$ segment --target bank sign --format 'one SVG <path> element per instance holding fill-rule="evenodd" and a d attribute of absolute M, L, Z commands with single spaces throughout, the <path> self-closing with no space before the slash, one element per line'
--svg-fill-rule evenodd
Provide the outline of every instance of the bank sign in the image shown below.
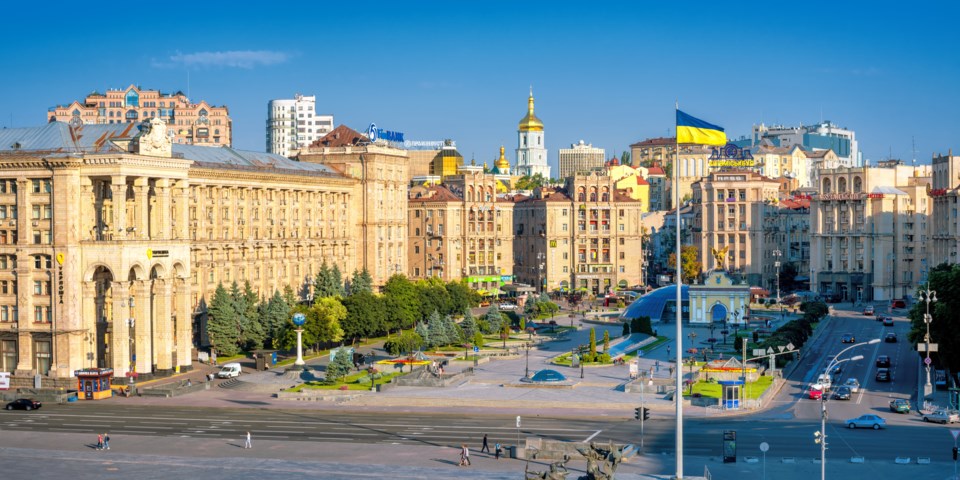
<path fill-rule="evenodd" d="M 708 162 L 710 167 L 755 167 L 754 159 L 749 149 L 745 149 L 738 147 L 731 143 L 729 143 L 723 147 L 712 149 Z"/>
<path fill-rule="evenodd" d="M 382 128 L 377 127 L 375 123 L 371 123 L 367 131 L 367 135 L 371 142 L 376 142 L 379 140 L 396 143 L 404 143 L 404 134 L 401 132 L 390 131 L 381 129 Z"/>

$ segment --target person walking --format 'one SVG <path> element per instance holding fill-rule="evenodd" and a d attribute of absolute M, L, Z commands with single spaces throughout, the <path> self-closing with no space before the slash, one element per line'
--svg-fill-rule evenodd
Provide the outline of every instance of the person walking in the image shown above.
<path fill-rule="evenodd" d="M 102 450 L 103 446 L 103 435 L 98 433 L 96 449 L 98 450 Z"/>
<path fill-rule="evenodd" d="M 252 440 L 251 433 L 247 430 L 244 448 L 247 449 L 251 449 L 252 447 Z"/>
<path fill-rule="evenodd" d="M 490 452 L 489 446 L 488 443 L 488 435 L 484 433 L 482 444 L 481 453 L 485 451 L 485 452 L 489 454 Z"/>
<path fill-rule="evenodd" d="M 103 435 L 103 445 L 104 449 L 109 450 L 110 450 L 109 442 L 110 440 L 109 434 L 106 431 Z"/>
<path fill-rule="evenodd" d="M 499 460 L 501 454 L 502 448 L 500 443 L 496 443 L 494 449 L 495 447 L 495 460 Z"/>

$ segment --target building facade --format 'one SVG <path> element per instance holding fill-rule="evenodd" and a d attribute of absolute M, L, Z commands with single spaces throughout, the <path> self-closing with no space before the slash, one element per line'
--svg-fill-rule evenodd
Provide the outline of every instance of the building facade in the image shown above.
<path fill-rule="evenodd" d="M 839 168 L 821 171 L 818 193 L 811 199 L 811 288 L 825 296 L 834 296 L 846 301 L 868 301 L 904 298 L 914 292 L 925 271 L 932 204 L 926 193 L 931 181 L 929 170 L 898 165 L 886 168 L 878 167 Z"/>
<path fill-rule="evenodd" d="M 232 142 L 232 125 L 227 106 L 213 106 L 204 101 L 193 103 L 181 92 L 171 93 L 163 93 L 158 90 L 145 90 L 131 84 L 127 89 L 108 90 L 104 93 L 94 92 L 86 96 L 83 102 L 75 101 L 67 105 L 62 105 L 48 109 L 47 120 L 51 122 L 64 122 L 72 125 L 89 124 L 110 124 L 137 123 L 156 118 L 163 120 L 168 126 L 168 132 L 174 143 L 225 146 L 230 146 Z"/>
<path fill-rule="evenodd" d="M 750 142 L 750 146 L 756 146 L 766 139 L 770 141 L 774 146 L 783 147 L 799 146 L 808 151 L 832 150 L 838 156 L 839 166 L 848 167 L 859 166 L 863 164 L 862 158 L 855 135 L 855 131 L 837 126 L 829 121 L 823 121 L 812 125 L 802 125 L 798 127 L 788 127 L 780 125 L 768 126 L 762 124 L 753 126 Z"/>
<path fill-rule="evenodd" d="M 268 106 L 266 126 L 266 147 L 268 152 L 287 157 L 295 156 L 299 150 L 305 148 L 320 138 L 331 132 L 334 127 L 334 120 L 333 115 L 316 113 L 316 96 L 305 96 L 298 93 L 293 99 L 276 99 L 268 101 Z"/>
<path fill-rule="evenodd" d="M 544 124 L 534 113 L 534 98 L 531 90 L 528 100 L 528 112 L 520 121 L 518 125 L 518 146 L 516 150 L 517 159 L 515 173 L 521 176 L 533 176 L 539 174 L 545 179 L 550 179 L 551 169 L 549 165 L 544 135 Z"/>
<path fill-rule="evenodd" d="M 0 130 L 0 144 L 16 147 L 0 152 L 0 215 L 4 219 L 0 256 L 0 368 L 32 383 L 33 375 L 46 376 L 61 386 L 74 386 L 73 371 L 90 367 L 112 368 L 117 378 L 135 374 L 142 378 L 191 368 L 191 349 L 202 342 L 206 305 L 218 284 L 249 281 L 257 294 L 268 295 L 287 286 L 302 287 L 324 261 L 349 272 L 357 263 L 359 221 L 353 203 L 357 182 L 321 165 L 300 164 L 276 155 L 171 143 L 162 121 L 154 118 L 139 130 L 128 124 L 73 126 L 55 121 L 43 127 Z"/>
<path fill-rule="evenodd" d="M 483 172 L 481 168 L 464 168 L 459 175 L 447 177 L 443 185 L 411 188 L 408 204 L 409 239 L 408 244 L 409 276 L 414 279 L 437 277 L 445 281 L 464 280 L 483 295 L 498 295 L 503 284 L 511 283 L 513 278 L 513 202 L 510 197 L 498 195 L 495 175 Z"/>
<path fill-rule="evenodd" d="M 642 276 L 643 254 L 640 203 L 616 190 L 614 179 L 601 170 L 568 177 L 563 189 L 540 188 L 535 191 L 533 196 L 516 203 L 514 215 L 514 271 L 518 282 L 531 285 L 544 292 L 579 290 L 597 295 L 639 284 Z"/>
<path fill-rule="evenodd" d="M 767 240 L 764 234 L 764 218 L 771 201 L 778 198 L 778 182 L 751 171 L 729 171 L 713 173 L 693 185 L 692 193 L 694 245 L 700 246 L 700 260 L 704 270 L 720 269 L 742 277 L 751 285 L 761 285 Z"/>
<path fill-rule="evenodd" d="M 596 148 L 589 144 L 585 144 L 583 140 L 576 144 L 572 144 L 570 149 L 559 149 L 559 178 L 565 178 L 571 176 L 575 173 L 588 171 L 603 168 L 605 159 L 605 150 L 601 148 Z"/>
<path fill-rule="evenodd" d="M 931 268 L 943 263 L 953 264 L 960 262 L 958 255 L 960 248 L 960 224 L 958 218 L 958 188 L 960 186 L 960 156 L 954 156 L 951 149 L 946 155 L 939 154 L 932 157 L 932 187 L 930 194 L 933 203 L 932 224 L 932 246 L 929 264 L 927 266 Z"/>

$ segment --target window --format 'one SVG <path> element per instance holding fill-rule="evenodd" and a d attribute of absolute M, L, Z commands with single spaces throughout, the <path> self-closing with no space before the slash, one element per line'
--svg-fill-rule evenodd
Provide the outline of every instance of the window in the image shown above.
<path fill-rule="evenodd" d="M 16 349 L 17 344 L 16 340 L 0 340 L 0 371 L 11 372 L 16 369 L 18 359 L 17 348 Z"/>
<path fill-rule="evenodd" d="M 51 342 L 47 340 L 38 340 L 34 342 L 34 355 L 33 368 L 40 374 L 45 375 L 49 373 L 51 362 Z"/>
<path fill-rule="evenodd" d="M 51 310 L 49 306 L 35 306 L 35 316 L 34 321 L 37 323 L 51 323 L 52 319 L 51 314 Z"/>

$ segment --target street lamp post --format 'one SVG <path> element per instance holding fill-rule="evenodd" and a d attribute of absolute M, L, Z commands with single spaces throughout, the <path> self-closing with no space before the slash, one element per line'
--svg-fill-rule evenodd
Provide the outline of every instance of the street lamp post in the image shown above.
<path fill-rule="evenodd" d="M 781 250 L 777 249 L 773 251 L 773 255 L 775 258 L 774 266 L 776 267 L 776 279 L 777 301 L 778 307 L 780 312 L 780 316 L 781 322 L 783 319 L 783 310 L 781 302 L 780 287 L 780 268 L 781 264 L 780 259 L 782 255 Z"/>
<path fill-rule="evenodd" d="M 525 345 L 526 357 L 525 378 L 529 378 L 530 377 L 529 370 L 529 356 L 530 344 L 528 341 Z"/>
<path fill-rule="evenodd" d="M 936 291 L 929 289 L 929 282 L 925 291 L 920 289 L 919 293 L 920 299 L 926 303 L 926 311 L 923 318 L 926 329 L 924 337 L 926 356 L 924 361 L 925 365 L 926 381 L 924 385 L 924 399 L 933 392 L 931 381 L 930 368 L 931 364 L 930 353 L 930 325 L 933 319 L 930 313 L 930 303 L 937 303 Z"/>
<path fill-rule="evenodd" d="M 691 349 L 694 349 L 695 347 L 695 339 L 697 336 L 696 332 L 691 332 L 688 334 L 688 338 L 690 338 L 691 344 Z"/>
<path fill-rule="evenodd" d="M 815 442 L 820 444 L 821 450 L 821 480 L 825 480 L 825 456 L 827 441 L 826 443 L 827 434 L 826 436 L 825 424 L 827 416 L 826 407 L 826 399 L 827 395 L 825 389 L 821 387 L 821 428 L 819 432 L 815 432 Z M 862 355 L 855 356 L 848 359 L 840 359 L 842 354 L 856 347 L 872 344 L 880 343 L 881 340 L 878 338 L 852 345 L 840 351 L 828 364 L 824 371 L 824 375 L 830 375 L 830 373 L 838 364 L 848 361 L 858 361 L 863 359 Z"/>

